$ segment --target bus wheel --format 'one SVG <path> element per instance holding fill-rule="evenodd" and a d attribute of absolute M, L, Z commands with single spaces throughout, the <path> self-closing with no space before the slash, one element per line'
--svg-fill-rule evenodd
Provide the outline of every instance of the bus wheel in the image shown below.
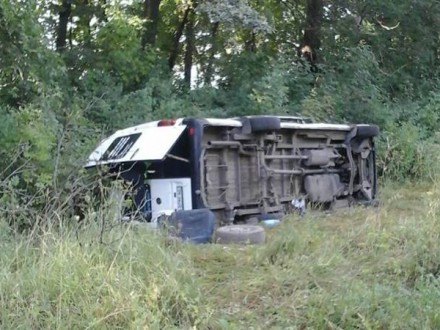
<path fill-rule="evenodd" d="M 374 125 L 357 125 L 357 129 L 356 138 L 366 138 L 375 137 L 379 135 L 380 131 L 378 126 Z"/>
<path fill-rule="evenodd" d="M 260 116 L 262 117 L 253 117 L 249 118 L 250 125 L 253 133 L 271 131 L 276 131 L 280 129 L 280 119 L 276 117 L 264 116 Z"/>

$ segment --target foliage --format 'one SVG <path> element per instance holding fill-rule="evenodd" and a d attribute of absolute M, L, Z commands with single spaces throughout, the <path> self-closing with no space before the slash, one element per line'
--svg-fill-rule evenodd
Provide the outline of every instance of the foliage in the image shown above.
<path fill-rule="evenodd" d="M 0 105 L 7 105 L 20 106 L 32 101 L 35 96 L 48 91 L 53 87 L 62 82 L 63 78 L 63 67 L 59 58 L 50 50 L 46 46 L 43 42 L 43 31 L 38 22 L 38 7 L 36 1 L 28 1 L 18 4 L 5 0 L 0 1 L 0 42 L 2 46 L 0 50 Z"/>
<path fill-rule="evenodd" d="M 201 3 L 199 7 L 199 11 L 206 13 L 212 22 L 221 22 L 225 24 L 230 28 L 238 25 L 249 29 L 255 31 L 263 32 L 267 33 L 272 31 L 272 30 L 265 18 L 260 16 L 258 12 L 254 9 L 244 0 L 233 0 L 221 1 L 215 0 L 213 1 L 209 1 L 205 3 Z"/>
<path fill-rule="evenodd" d="M 118 9 L 113 12 L 108 12 L 107 15 L 109 22 L 96 33 L 93 52 L 91 56 L 92 61 L 86 60 L 86 68 L 85 79 L 94 79 L 87 76 L 98 72 L 98 78 L 100 73 L 105 73 L 110 75 L 112 81 L 116 81 L 121 84 L 124 91 L 129 92 L 137 90 L 140 86 L 154 63 L 154 55 L 143 51 L 139 42 L 139 34 L 142 27 L 142 21 L 136 17 L 126 15 Z"/>
<path fill-rule="evenodd" d="M 379 155 L 378 164 L 381 169 L 381 174 L 390 179 L 404 180 L 408 178 L 427 180 L 435 180 L 436 174 L 440 170 L 438 166 L 439 162 L 440 146 L 438 142 L 438 133 L 439 127 L 438 114 L 436 110 L 439 106 L 438 95 L 434 92 L 429 98 L 423 102 L 410 104 L 394 104 L 391 110 L 394 114 L 395 120 L 387 122 L 383 128 L 386 133 L 379 137 L 378 141 Z"/>
<path fill-rule="evenodd" d="M 362 45 L 354 48 L 347 49 L 340 60 L 331 68 L 323 67 L 321 71 L 325 72 L 317 77 L 317 81 L 321 86 L 314 88 L 308 97 L 303 100 L 304 111 L 310 115 L 325 120 L 330 117 L 334 120 L 355 123 L 361 123 L 365 122 L 383 125 L 387 120 L 391 119 L 389 114 L 385 112 L 384 104 L 385 97 L 383 92 L 380 88 L 381 84 L 379 82 L 384 78 L 374 54 L 368 46 Z"/>
<path fill-rule="evenodd" d="M 406 178 L 421 179 L 432 179 L 438 171 L 438 153 L 440 146 L 436 143 L 435 136 L 427 140 L 424 139 L 423 133 L 419 127 L 410 123 L 405 123 L 401 125 L 391 124 L 387 128 L 387 134 L 379 138 L 378 145 L 379 153 L 378 164 L 381 175 L 389 179 L 402 180 Z"/>

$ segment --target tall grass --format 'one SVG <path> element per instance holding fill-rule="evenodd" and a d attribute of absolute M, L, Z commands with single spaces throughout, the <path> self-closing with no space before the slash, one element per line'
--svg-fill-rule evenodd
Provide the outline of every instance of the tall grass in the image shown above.
<path fill-rule="evenodd" d="M 193 245 L 166 241 L 160 234 L 138 226 L 119 226 L 106 233 L 102 245 L 96 238 L 102 233 L 97 226 L 89 225 L 76 236 L 73 230 L 46 229 L 31 236 L 12 236 L 7 226 L 1 227 L 0 282 L 0 328 L 79 328 L 222 329 L 308 328 L 315 329 L 438 329 L 440 325 L 440 190 L 435 186 L 386 184 L 381 190 L 381 205 L 377 208 L 353 208 L 332 213 L 310 212 L 303 218 L 295 217 L 287 218 L 279 227 L 268 230 L 268 242 L 262 246 Z"/>
<path fill-rule="evenodd" d="M 332 214 L 310 213 L 303 219 L 291 218 L 269 233 L 269 240 L 266 246 L 239 251 L 231 249 L 220 251 L 213 247 L 211 254 L 206 253 L 203 259 L 208 272 L 205 276 L 213 276 L 221 285 L 214 286 L 206 300 L 221 307 L 215 317 L 224 328 L 244 328 L 251 324 L 256 328 L 367 329 L 399 329 L 440 328 L 440 191 L 435 187 L 390 185 L 382 189 L 382 204 L 377 208 L 357 208 L 339 211 Z M 204 285 L 212 288 L 213 280 L 207 279 Z M 210 272 L 213 263 L 215 268 Z"/>
<path fill-rule="evenodd" d="M 147 325 L 153 328 L 184 328 L 205 323 L 210 311 L 199 303 L 200 293 L 192 275 L 191 260 L 177 251 L 171 252 L 158 235 L 144 230 L 134 230 L 128 227 L 121 227 L 112 231 L 106 238 L 115 240 L 109 244 L 83 244 L 89 240 L 83 238 L 81 243 L 73 234 L 62 237 L 51 232 L 44 233 L 37 239 L 30 240 L 25 238 L 2 243 L 2 253 L 0 257 L 0 323 L 2 328 L 42 329 L 47 328 L 137 328 Z"/>

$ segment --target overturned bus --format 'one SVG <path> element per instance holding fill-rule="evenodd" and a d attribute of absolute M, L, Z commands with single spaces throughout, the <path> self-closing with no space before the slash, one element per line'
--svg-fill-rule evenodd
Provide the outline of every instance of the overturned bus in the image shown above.
<path fill-rule="evenodd" d="M 373 125 L 348 125 L 316 123 L 300 117 L 274 116 L 249 116 L 229 119 L 189 118 L 173 120 L 169 119 L 151 122 L 120 130 L 101 142 L 88 158 L 86 167 L 101 167 L 132 184 L 136 209 L 146 221 L 154 221 L 163 213 L 179 210 L 211 209 L 219 225 L 233 224 L 263 214 L 282 214 L 291 211 L 292 206 L 311 205 L 348 206 L 354 203 L 370 203 L 376 198 L 377 188 L 374 139 L 379 133 L 378 127 Z"/>

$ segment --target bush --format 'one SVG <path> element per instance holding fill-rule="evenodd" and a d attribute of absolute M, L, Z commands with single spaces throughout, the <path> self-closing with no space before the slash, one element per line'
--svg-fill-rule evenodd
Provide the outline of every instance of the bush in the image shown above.
<path fill-rule="evenodd" d="M 379 174 L 386 179 L 402 181 L 406 179 L 423 180 L 429 180 L 434 181 L 437 177 L 440 169 L 439 165 L 440 146 L 437 142 L 437 134 L 426 139 L 426 131 L 411 123 L 407 122 L 400 124 L 389 124 L 384 130 L 377 141 L 378 155 L 377 161 L 379 169 Z"/>
<path fill-rule="evenodd" d="M 325 121 L 331 121 L 357 123 L 372 123 L 382 125 L 387 121 L 391 119 L 391 114 L 387 110 L 386 104 L 387 100 L 380 83 L 383 77 L 378 62 L 370 48 L 366 46 L 360 45 L 360 46 L 348 49 L 344 52 L 333 67 L 323 65 L 314 82 L 314 86 L 309 95 L 302 100 L 303 112 L 307 115 Z"/>

